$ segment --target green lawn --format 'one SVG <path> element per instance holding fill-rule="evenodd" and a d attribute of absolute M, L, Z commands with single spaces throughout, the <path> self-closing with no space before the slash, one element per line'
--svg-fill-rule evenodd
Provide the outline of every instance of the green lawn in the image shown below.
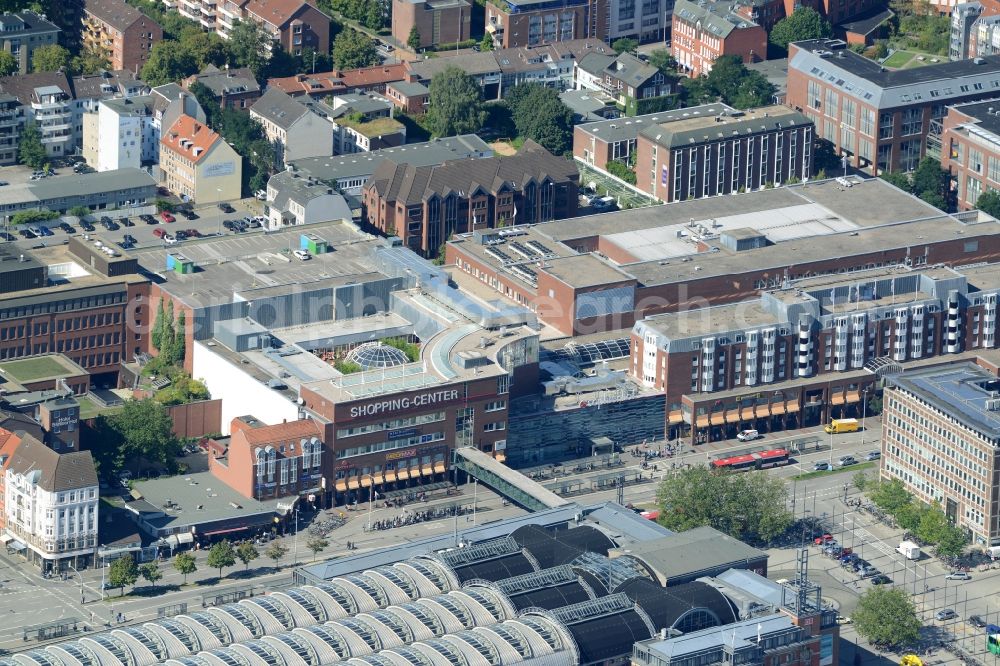
<path fill-rule="evenodd" d="M 84 397 L 78 399 L 80 407 L 80 419 L 85 420 L 93 418 L 101 414 L 109 415 L 122 410 L 123 406 L 118 406 L 106 408 L 101 407 L 91 399 Z"/>
<path fill-rule="evenodd" d="M 843 467 L 837 466 L 830 470 L 809 472 L 794 476 L 793 479 L 798 480 L 802 480 L 846 472 L 851 472 L 864 471 L 878 466 L 879 463 L 876 461 Z"/>
<path fill-rule="evenodd" d="M 932 60 L 937 59 L 939 63 L 945 61 L 946 57 L 916 51 L 899 49 L 881 63 L 886 67 L 894 69 L 910 69 L 932 64 Z M 923 60 L 918 59 L 923 56 Z"/>
<path fill-rule="evenodd" d="M 68 369 L 52 357 L 37 357 L 10 361 L 0 364 L 0 368 L 6 376 L 20 383 L 36 381 L 42 379 L 64 375 L 68 373 Z"/>

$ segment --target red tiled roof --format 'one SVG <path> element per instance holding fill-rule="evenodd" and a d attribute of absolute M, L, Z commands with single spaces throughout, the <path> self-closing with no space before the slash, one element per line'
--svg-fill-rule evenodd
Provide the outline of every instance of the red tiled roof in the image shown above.
<path fill-rule="evenodd" d="M 289 95 L 294 96 L 305 94 L 309 95 L 333 93 L 346 90 L 346 86 L 338 79 L 336 71 L 316 74 L 302 74 L 281 78 L 273 78 L 268 80 L 268 87 L 275 87 Z"/>
<path fill-rule="evenodd" d="M 294 421 L 273 425 L 264 425 L 241 429 L 240 431 L 248 444 L 264 444 L 281 441 L 285 441 L 308 437 L 320 437 L 323 433 L 318 423 L 310 419 Z"/>
<path fill-rule="evenodd" d="M 303 6 L 309 4 L 301 0 L 249 0 L 244 8 L 249 13 L 267 22 L 280 28 L 286 25 Z"/>
<path fill-rule="evenodd" d="M 196 163 L 207 154 L 211 148 L 221 137 L 206 125 L 191 116 L 181 115 L 163 136 L 161 143 L 175 152 L 182 154 Z"/>
<path fill-rule="evenodd" d="M 358 87 L 383 84 L 405 80 L 407 76 L 407 68 L 405 63 L 393 65 L 385 65 L 341 71 L 338 77 L 349 87 Z"/>

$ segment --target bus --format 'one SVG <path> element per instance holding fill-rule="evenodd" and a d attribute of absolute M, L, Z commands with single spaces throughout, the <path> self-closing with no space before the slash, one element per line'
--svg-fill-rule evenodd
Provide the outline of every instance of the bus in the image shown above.
<path fill-rule="evenodd" d="M 789 464 L 789 452 L 784 449 L 774 449 L 720 459 L 712 461 L 712 468 L 716 470 L 734 470 L 739 471 L 753 469 L 766 469 Z"/>
<path fill-rule="evenodd" d="M 995 655 L 1000 655 L 1000 626 L 991 624 L 986 627 L 986 647 L 989 652 Z"/>

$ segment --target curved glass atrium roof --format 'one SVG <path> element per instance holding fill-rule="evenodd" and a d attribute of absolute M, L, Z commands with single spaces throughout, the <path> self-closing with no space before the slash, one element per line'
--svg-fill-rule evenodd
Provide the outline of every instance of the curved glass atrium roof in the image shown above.
<path fill-rule="evenodd" d="M 378 342 L 373 342 L 360 345 L 347 354 L 347 360 L 355 362 L 364 369 L 383 368 L 388 368 L 408 364 L 409 359 L 405 352 L 395 347 Z"/>

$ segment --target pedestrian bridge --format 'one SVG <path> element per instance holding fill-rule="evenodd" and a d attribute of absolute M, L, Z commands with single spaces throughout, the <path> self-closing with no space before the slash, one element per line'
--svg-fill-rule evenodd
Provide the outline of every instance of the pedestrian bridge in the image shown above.
<path fill-rule="evenodd" d="M 454 466 L 486 485 L 511 501 L 531 511 L 537 511 L 567 506 L 570 502 L 562 498 L 539 483 L 497 461 L 491 456 L 473 447 L 466 447 L 453 450 L 453 462 Z"/>

